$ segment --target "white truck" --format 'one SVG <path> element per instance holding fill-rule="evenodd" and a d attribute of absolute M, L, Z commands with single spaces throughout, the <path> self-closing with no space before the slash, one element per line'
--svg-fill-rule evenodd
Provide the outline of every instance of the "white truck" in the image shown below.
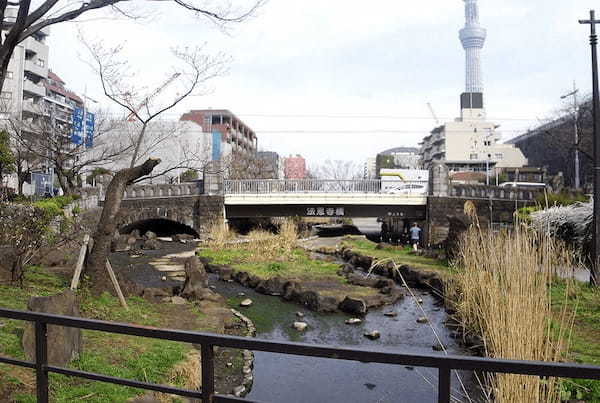
<path fill-rule="evenodd" d="M 381 192 L 383 193 L 425 195 L 428 193 L 429 170 L 401 169 L 381 169 L 380 173 L 381 181 Z"/>

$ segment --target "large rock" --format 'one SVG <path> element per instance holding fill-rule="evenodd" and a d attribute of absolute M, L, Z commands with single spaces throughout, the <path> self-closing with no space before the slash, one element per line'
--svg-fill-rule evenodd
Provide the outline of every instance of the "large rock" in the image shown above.
<path fill-rule="evenodd" d="M 279 277 L 273 277 L 266 280 L 262 281 L 257 285 L 255 290 L 260 293 L 270 295 L 284 295 L 284 286 L 286 283 L 286 281 Z"/>
<path fill-rule="evenodd" d="M 180 294 L 185 298 L 198 299 L 203 294 L 203 290 L 208 289 L 208 275 L 202 263 L 198 257 L 192 256 L 185 261 L 185 279 L 183 287 Z"/>
<path fill-rule="evenodd" d="M 151 238 L 143 242 L 143 244 L 142 249 L 149 250 L 156 250 L 160 249 L 160 241 L 154 238 Z"/>
<path fill-rule="evenodd" d="M 47 333 L 48 357 L 48 364 L 55 366 L 64 366 L 72 360 L 77 358 L 81 352 L 82 348 L 81 329 L 49 325 Z M 61 294 L 53 296 L 39 297 L 31 297 L 28 302 L 28 310 L 38 312 L 70 316 L 80 316 L 80 314 L 75 294 L 70 290 L 66 290 Z M 30 323 L 26 325 L 22 340 L 25 353 L 28 360 L 35 361 L 35 334 L 34 325 Z"/>
<path fill-rule="evenodd" d="M 179 242 L 183 241 L 183 242 L 195 239 L 194 236 L 193 236 L 189 234 L 175 234 L 177 235 L 173 235 L 172 238 L 173 242 Z"/>
<path fill-rule="evenodd" d="M 146 231 L 144 235 L 145 239 L 147 240 L 156 239 L 157 237 L 156 233 L 155 233 L 151 231 Z"/>
<path fill-rule="evenodd" d="M 367 305 L 364 300 L 356 298 L 352 298 L 347 296 L 339 305 L 339 309 L 344 312 L 355 315 L 365 315 L 367 311 Z"/>
<path fill-rule="evenodd" d="M 173 296 L 173 292 L 171 288 L 161 288 L 149 287 L 143 289 L 141 293 L 142 297 L 152 302 L 160 302 L 164 298 Z"/>

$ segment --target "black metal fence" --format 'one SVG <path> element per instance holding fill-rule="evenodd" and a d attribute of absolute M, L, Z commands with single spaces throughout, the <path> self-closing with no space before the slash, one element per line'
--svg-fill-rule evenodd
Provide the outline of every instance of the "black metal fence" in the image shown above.
<path fill-rule="evenodd" d="M 31 362 L 4 357 L 0 357 L 0 363 L 4 363 L 34 369 L 36 373 L 37 402 L 48 402 L 48 376 L 49 372 L 181 396 L 201 399 L 203 403 L 216 402 L 252 402 L 246 399 L 215 394 L 214 383 L 214 346 L 270 352 L 275 353 L 398 365 L 407 365 L 434 368 L 438 368 L 438 402 L 449 403 L 451 387 L 451 370 L 460 370 L 483 371 L 493 373 L 507 373 L 546 377 L 578 378 L 600 380 L 600 367 L 566 363 L 555 363 L 493 359 L 444 355 L 423 355 L 392 353 L 388 352 L 342 348 L 296 343 L 283 343 L 250 338 L 154 328 L 96 320 L 5 309 L 0 309 L 0 317 L 33 322 L 35 327 L 35 341 L 36 351 L 35 362 Z M 54 325 L 196 344 L 201 346 L 202 374 L 202 387 L 200 391 L 182 389 L 93 373 L 48 365 L 47 358 L 47 325 Z"/>

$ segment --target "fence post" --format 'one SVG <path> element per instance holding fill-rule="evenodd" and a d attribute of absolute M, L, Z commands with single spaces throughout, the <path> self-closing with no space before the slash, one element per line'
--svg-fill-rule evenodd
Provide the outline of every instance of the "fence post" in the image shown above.
<path fill-rule="evenodd" d="M 39 320 L 35 322 L 35 342 L 36 352 L 35 359 L 36 379 L 37 401 L 39 403 L 48 403 L 48 382 L 47 359 L 47 324 Z"/>
<path fill-rule="evenodd" d="M 202 403 L 212 403 L 215 391 L 214 386 L 214 346 L 207 344 L 201 344 L 201 358 L 202 394 Z"/>
<path fill-rule="evenodd" d="M 438 378 L 438 403 L 450 403 L 451 399 L 451 369 L 447 367 L 440 367 L 438 373 L 439 371 Z"/>

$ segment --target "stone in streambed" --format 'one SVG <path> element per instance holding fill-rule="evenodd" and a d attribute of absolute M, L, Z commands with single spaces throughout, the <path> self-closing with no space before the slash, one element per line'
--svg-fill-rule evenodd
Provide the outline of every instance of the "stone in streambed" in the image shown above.
<path fill-rule="evenodd" d="M 417 319 L 417 323 L 424 324 L 424 323 L 428 323 L 430 321 L 425 317 L 420 317 Z"/>
<path fill-rule="evenodd" d="M 362 323 L 362 320 L 358 318 L 350 318 L 345 321 L 345 323 L 349 325 L 353 325 Z"/>
<path fill-rule="evenodd" d="M 292 327 L 296 330 L 300 332 L 303 332 L 308 326 L 308 324 L 304 322 L 301 322 L 297 321 L 292 324 Z"/>
<path fill-rule="evenodd" d="M 376 330 L 373 331 L 365 333 L 364 334 L 365 337 L 371 340 L 375 340 L 380 338 L 380 332 Z"/>
<path fill-rule="evenodd" d="M 251 299 L 247 298 L 240 302 L 240 306 L 243 307 L 248 307 L 252 305 L 253 303 L 253 301 Z"/>
<path fill-rule="evenodd" d="M 389 317 L 395 317 L 399 314 L 398 313 L 393 311 L 388 311 L 390 312 L 386 312 L 385 311 L 384 316 Z"/>

